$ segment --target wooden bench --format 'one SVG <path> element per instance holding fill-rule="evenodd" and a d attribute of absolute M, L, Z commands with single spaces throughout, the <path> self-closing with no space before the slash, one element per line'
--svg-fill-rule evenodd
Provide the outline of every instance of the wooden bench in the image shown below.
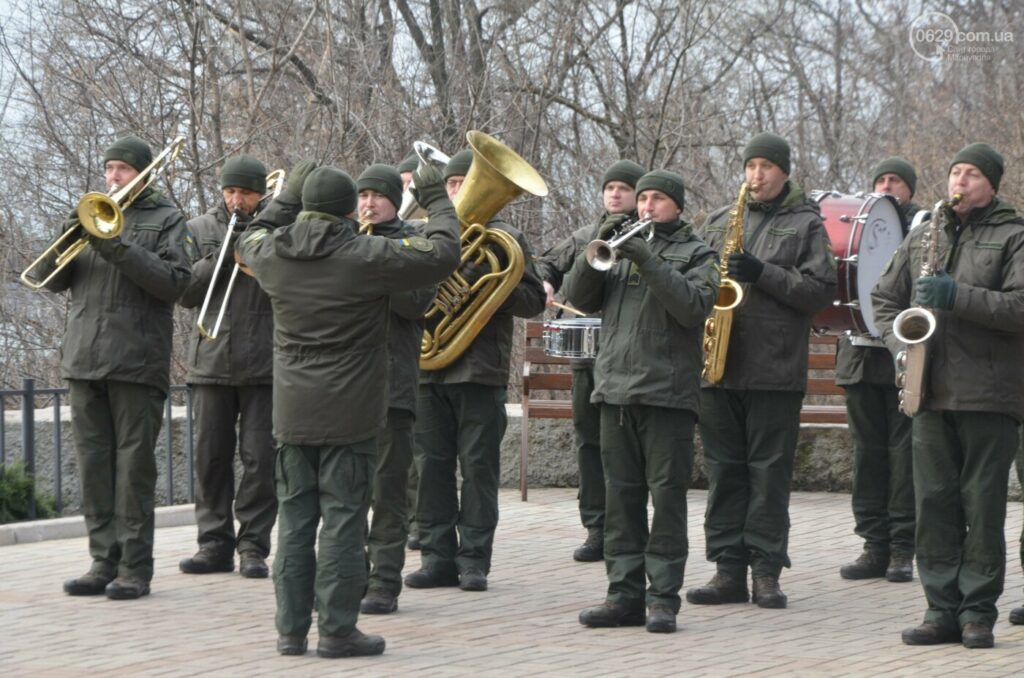
<path fill-rule="evenodd" d="M 565 394 L 572 389 L 572 378 L 569 359 L 548 356 L 543 349 L 543 321 L 528 321 L 526 325 L 526 344 L 524 354 L 522 376 L 522 410 L 520 466 L 520 488 L 522 500 L 527 501 L 527 476 L 529 441 L 529 423 L 531 418 L 572 419 L 571 399 L 555 398 L 551 394 Z M 810 337 L 809 376 L 805 402 L 801 409 L 800 424 L 846 424 L 846 406 L 841 402 L 845 391 L 834 383 L 836 337 L 831 335 Z M 820 404 L 807 404 L 807 400 L 827 402 Z"/>

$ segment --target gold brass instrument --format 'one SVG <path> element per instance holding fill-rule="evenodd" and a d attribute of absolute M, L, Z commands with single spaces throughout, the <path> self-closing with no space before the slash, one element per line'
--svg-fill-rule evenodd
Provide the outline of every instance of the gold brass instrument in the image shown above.
<path fill-rule="evenodd" d="M 209 331 L 204 324 L 207 311 L 213 297 L 219 274 L 231 242 L 231 238 L 241 213 L 237 208 L 233 212 L 225 233 L 206 295 L 197 320 L 197 326 L 201 334 L 208 339 L 213 340 L 217 338 L 239 270 L 251 275 L 242 265 L 236 262 L 232 270 L 213 329 Z M 261 200 L 268 198 L 273 199 L 279 195 L 284 186 L 285 170 L 277 169 L 266 176 L 267 192 Z"/>
<path fill-rule="evenodd" d="M 585 249 L 585 257 L 589 265 L 597 271 L 607 271 L 616 263 L 618 256 L 617 250 L 622 243 L 635 236 L 642 234 L 645 240 L 649 242 L 654 238 L 654 223 L 651 217 L 624 222 L 607 241 L 599 239 L 592 240 Z"/>
<path fill-rule="evenodd" d="M 85 193 L 77 205 L 77 221 L 52 243 L 21 273 L 21 281 L 32 289 L 40 289 L 52 280 L 69 263 L 89 245 L 88 236 L 103 239 L 114 238 L 122 232 L 124 225 L 123 211 L 129 207 L 138 195 L 153 183 L 157 177 L 166 170 L 179 154 L 184 144 L 184 137 L 179 136 L 130 182 L 123 187 L 112 186 L 108 193 L 96 192 Z M 38 266 L 56 253 L 55 269 L 39 283 L 29 275 Z"/>
<path fill-rule="evenodd" d="M 728 259 L 734 253 L 742 252 L 744 219 L 748 193 L 757 189 L 756 185 L 745 183 L 741 186 L 736 204 L 732 211 L 726 229 L 719 267 L 720 273 L 720 284 L 717 298 L 710 317 L 705 322 L 703 346 L 705 357 L 702 378 L 712 384 L 720 382 L 724 375 L 734 309 L 740 305 L 744 296 L 742 286 L 728 276 Z"/>
<path fill-rule="evenodd" d="M 928 308 L 913 306 L 899 313 L 894 320 L 892 329 L 895 337 L 907 347 L 896 356 L 897 371 L 896 384 L 899 388 L 899 410 L 911 418 L 919 411 L 925 395 L 925 378 L 929 353 L 928 342 L 937 327 L 937 320 L 934 312 Z M 950 220 L 952 210 L 963 198 L 963 194 L 954 194 L 951 199 L 939 201 L 934 207 L 926 235 L 927 243 L 919 277 L 933 276 L 938 269 L 938 250 L 941 233 Z"/>
<path fill-rule="evenodd" d="M 414 143 L 414 150 L 419 159 L 419 168 L 425 164 L 432 163 L 442 167 L 449 163 L 450 157 L 434 147 L 424 142 L 418 141 Z M 396 215 L 402 220 L 421 219 L 426 217 L 426 211 L 416 201 L 410 189 L 414 185 L 410 181 L 410 186 L 403 192 L 402 203 Z"/>
<path fill-rule="evenodd" d="M 521 280 L 525 265 L 524 256 L 516 239 L 504 231 L 486 228 L 485 224 L 510 201 L 524 192 L 537 196 L 545 196 L 548 190 L 543 178 L 519 155 L 492 137 L 479 131 L 469 131 L 466 136 L 475 158 L 454 203 L 462 227 L 460 268 L 439 286 L 434 302 L 425 315 L 426 327 L 421 345 L 420 368 L 426 370 L 443 369 L 460 357 Z M 471 285 L 459 272 L 471 260 L 486 272 Z"/>

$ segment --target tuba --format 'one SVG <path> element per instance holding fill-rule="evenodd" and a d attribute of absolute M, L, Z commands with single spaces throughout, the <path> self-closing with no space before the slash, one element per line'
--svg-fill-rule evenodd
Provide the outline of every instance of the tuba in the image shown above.
<path fill-rule="evenodd" d="M 129 207 L 139 194 L 152 184 L 158 176 L 166 170 L 179 154 L 184 144 L 184 137 L 179 136 L 130 182 L 123 187 L 113 186 L 109 193 L 89 192 L 82 197 L 77 206 L 77 220 L 43 251 L 20 275 L 22 282 L 32 289 L 40 289 L 48 283 L 89 245 L 88 236 L 103 239 L 110 239 L 120 235 L 124 226 L 123 211 Z M 29 274 L 52 255 L 56 255 L 55 268 L 44 280 L 38 282 Z"/>
<path fill-rule="evenodd" d="M 453 204 L 462 227 L 460 268 L 440 284 L 434 300 L 424 317 L 426 325 L 421 345 L 420 368 L 426 370 L 443 369 L 459 358 L 521 280 L 525 264 L 523 252 L 515 238 L 502 230 L 485 228 L 486 223 L 509 202 L 524 192 L 537 196 L 545 196 L 548 190 L 543 178 L 519 155 L 492 137 L 480 131 L 469 131 L 467 140 L 473 152 L 473 163 Z M 470 285 L 460 273 L 461 267 L 470 261 L 482 267 L 486 273 Z"/>
<path fill-rule="evenodd" d="M 913 306 L 900 312 L 894 320 L 892 330 L 895 337 L 907 347 L 896 356 L 897 369 L 896 384 L 899 388 L 899 410 L 907 416 L 912 417 L 919 411 L 924 398 L 925 388 L 924 384 L 928 358 L 928 342 L 937 327 L 937 320 L 934 312 L 925 307 Z M 934 206 L 926 237 L 927 243 L 919 277 L 932 276 L 938 269 L 938 250 L 941 232 L 949 222 L 951 210 L 963 199 L 962 194 L 955 194 L 948 200 L 941 200 Z"/>
<path fill-rule="evenodd" d="M 732 323 L 733 311 L 742 302 L 744 294 L 741 286 L 734 280 L 728 277 L 728 260 L 731 254 L 742 251 L 744 219 L 748 192 L 755 189 L 754 185 L 742 183 L 736 204 L 731 213 L 726 229 L 719 267 L 721 276 L 718 295 L 710 317 L 705 322 L 703 347 L 705 358 L 702 378 L 712 384 L 720 382 L 724 374 Z"/>

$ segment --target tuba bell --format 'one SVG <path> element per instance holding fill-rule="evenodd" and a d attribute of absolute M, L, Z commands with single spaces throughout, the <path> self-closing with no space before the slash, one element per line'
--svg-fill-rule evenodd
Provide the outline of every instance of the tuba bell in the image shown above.
<path fill-rule="evenodd" d="M 548 189 L 540 174 L 516 153 L 492 137 L 480 131 L 469 131 L 467 140 L 473 152 L 473 163 L 453 204 L 462 227 L 460 268 L 439 286 L 434 302 L 424 317 L 426 325 L 421 346 L 420 369 L 441 370 L 460 357 L 521 280 L 525 264 L 523 252 L 515 238 L 504 231 L 486 228 L 486 223 L 509 202 L 524 192 L 539 197 L 547 195 Z M 486 273 L 471 284 L 458 272 L 469 260 L 482 267 Z"/>
<path fill-rule="evenodd" d="M 123 211 L 129 207 L 140 193 L 153 183 L 157 177 L 167 169 L 179 154 L 184 144 L 184 137 L 179 136 L 130 182 L 123 187 L 113 186 L 109 193 L 89 192 L 82 197 L 77 206 L 77 218 L 74 224 L 48 246 L 20 275 L 22 282 L 32 289 L 40 289 L 48 283 L 89 245 L 88 236 L 103 239 L 110 239 L 120 235 L 124 226 Z M 56 254 L 55 267 L 41 282 L 36 280 L 30 275 L 38 265 Z"/>

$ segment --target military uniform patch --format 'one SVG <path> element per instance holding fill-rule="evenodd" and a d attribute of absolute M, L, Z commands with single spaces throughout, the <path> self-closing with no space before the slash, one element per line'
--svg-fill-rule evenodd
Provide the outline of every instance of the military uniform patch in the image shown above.
<path fill-rule="evenodd" d="M 184 249 L 190 262 L 195 262 L 199 257 L 199 253 L 194 239 L 191 233 L 186 232 L 184 236 Z"/>
<path fill-rule="evenodd" d="M 414 236 L 402 239 L 402 243 L 403 247 L 410 247 L 418 251 L 425 252 L 431 252 L 434 248 L 433 243 L 428 239 L 418 236 Z"/>
<path fill-rule="evenodd" d="M 247 244 L 259 242 L 269 234 L 269 230 L 257 230 L 246 238 L 244 242 Z"/>

